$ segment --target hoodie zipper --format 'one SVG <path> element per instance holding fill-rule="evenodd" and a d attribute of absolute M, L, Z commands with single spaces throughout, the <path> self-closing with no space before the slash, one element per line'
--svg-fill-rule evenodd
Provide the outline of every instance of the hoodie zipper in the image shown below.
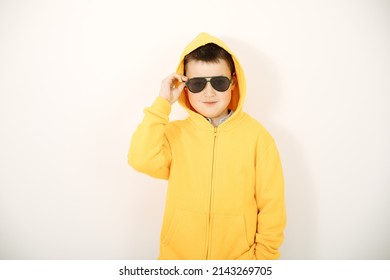
<path fill-rule="evenodd" d="M 217 127 L 214 127 L 213 135 L 213 139 L 212 160 L 211 178 L 210 185 L 209 198 L 208 217 L 208 227 L 207 242 L 206 259 L 210 259 L 211 247 L 211 238 L 212 218 L 212 212 L 213 194 L 214 180 L 215 160 L 215 151 L 216 145 L 217 131 Z"/>

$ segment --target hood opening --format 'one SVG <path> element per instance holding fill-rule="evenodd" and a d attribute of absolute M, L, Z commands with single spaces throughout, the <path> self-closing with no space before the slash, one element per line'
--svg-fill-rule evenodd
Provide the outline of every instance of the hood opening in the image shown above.
<path fill-rule="evenodd" d="M 227 45 L 221 40 L 213 36 L 203 32 L 198 35 L 194 40 L 187 45 L 180 57 L 179 64 L 176 72 L 179 74 L 184 75 L 184 57 L 196 49 L 209 43 L 213 43 L 219 46 L 228 52 L 232 57 L 234 65 L 237 82 L 235 87 L 232 93 L 231 100 L 228 109 L 232 110 L 236 113 L 242 110 L 242 106 L 245 98 L 246 83 L 244 74 L 241 66 L 238 60 Z M 191 115 L 195 114 L 199 115 L 192 107 L 188 99 L 187 93 L 184 89 L 180 96 L 178 101 L 180 105 L 184 107 Z"/>

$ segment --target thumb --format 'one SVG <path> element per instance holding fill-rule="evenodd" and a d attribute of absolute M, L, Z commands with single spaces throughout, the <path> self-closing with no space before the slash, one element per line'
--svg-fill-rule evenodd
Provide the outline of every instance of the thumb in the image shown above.
<path fill-rule="evenodd" d="M 180 84 L 177 88 L 177 89 L 180 94 L 183 90 L 185 86 L 185 83 L 184 82 L 180 83 Z"/>

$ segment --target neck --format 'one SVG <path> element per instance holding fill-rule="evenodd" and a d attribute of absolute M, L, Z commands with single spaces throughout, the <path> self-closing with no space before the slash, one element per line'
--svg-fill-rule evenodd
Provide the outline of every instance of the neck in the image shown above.
<path fill-rule="evenodd" d="M 207 118 L 214 127 L 217 127 L 224 121 L 228 118 L 231 112 L 231 110 L 227 110 L 224 114 L 216 118 Z"/>

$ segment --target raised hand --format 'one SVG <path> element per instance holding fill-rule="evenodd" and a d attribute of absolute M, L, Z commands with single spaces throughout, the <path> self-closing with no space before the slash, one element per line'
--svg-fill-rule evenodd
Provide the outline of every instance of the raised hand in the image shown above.
<path fill-rule="evenodd" d="M 189 79 L 185 76 L 174 73 L 167 77 L 162 81 L 159 95 L 169 101 L 171 105 L 175 103 L 178 99 L 181 93 L 185 86 L 185 82 Z"/>

